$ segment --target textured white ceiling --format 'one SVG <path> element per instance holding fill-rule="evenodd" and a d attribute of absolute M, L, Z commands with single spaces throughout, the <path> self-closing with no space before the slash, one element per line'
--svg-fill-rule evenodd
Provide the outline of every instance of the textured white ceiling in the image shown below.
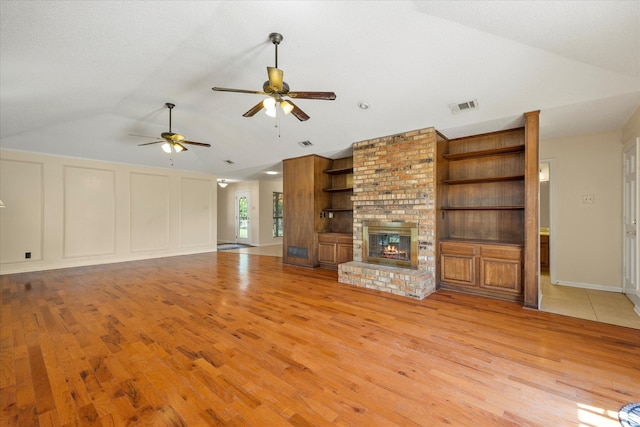
<path fill-rule="evenodd" d="M 174 168 L 212 173 L 227 179 L 256 179 L 267 169 L 279 168 L 282 159 L 315 153 L 332 156 L 344 152 L 356 141 L 432 126 L 452 137 L 517 125 L 522 112 L 541 109 L 541 136 L 547 138 L 620 129 L 640 102 L 640 2 L 636 1 L 322 1 L 246 2 L 226 1 L 4 1 L 0 2 L 0 147 L 159 167 L 172 167 L 168 156 L 157 145 L 137 146 L 150 140 L 130 134 L 157 136 L 168 129 L 168 112 L 164 102 L 174 102 L 173 129 L 191 140 L 212 143 L 212 148 L 189 147 L 188 152 L 173 156 Z M 259 95 L 213 92 L 213 86 L 259 90 L 266 79 L 266 67 L 274 65 L 274 48 L 267 38 L 272 31 L 284 34 L 277 62 L 292 90 L 335 91 L 336 101 L 300 100 L 295 103 L 312 117 L 303 123 L 288 115 L 277 121 L 261 113 L 250 119 L 241 115 L 259 101 Z M 448 104 L 477 99 L 480 109 L 452 115 Z M 372 106 L 364 112 L 356 106 L 361 99 Z M 305 139 L 315 144 L 308 149 L 297 144 Z"/>

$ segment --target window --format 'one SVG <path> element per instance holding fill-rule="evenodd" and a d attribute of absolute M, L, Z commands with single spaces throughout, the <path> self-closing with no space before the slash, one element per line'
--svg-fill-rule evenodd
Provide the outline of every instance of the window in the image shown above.
<path fill-rule="evenodd" d="M 273 192 L 273 237 L 283 237 L 283 193 L 279 192 Z"/>

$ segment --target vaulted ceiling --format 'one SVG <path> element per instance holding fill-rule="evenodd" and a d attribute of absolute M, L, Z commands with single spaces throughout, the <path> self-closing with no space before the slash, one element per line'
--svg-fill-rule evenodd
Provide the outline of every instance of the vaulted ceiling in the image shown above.
<path fill-rule="evenodd" d="M 627 1 L 117 1 L 1 1 L 0 8 L 0 144 L 2 148 L 210 173 L 230 180 L 259 179 L 267 169 L 279 169 L 282 159 L 315 153 L 335 157 L 347 152 L 353 142 L 432 126 L 451 137 L 506 128 L 519 124 L 521 113 L 541 109 L 541 137 L 545 139 L 620 129 L 640 103 L 640 1 Z M 274 119 L 260 112 L 250 119 L 241 115 L 261 100 L 260 95 L 211 91 L 213 86 L 260 90 L 267 77 L 266 67 L 275 65 L 274 48 L 267 36 L 274 31 L 285 36 L 278 49 L 278 65 L 292 91 L 334 91 L 337 100 L 296 100 L 296 104 L 312 118 L 304 123 L 289 115 Z M 164 103 L 174 103 L 172 130 L 194 141 L 210 143 L 212 148 L 188 146 L 189 151 L 168 156 L 157 145 L 137 146 L 154 140 L 135 135 L 155 137 L 168 130 L 169 112 Z M 477 99 L 479 109 L 453 114 L 449 105 Z M 300 141 L 309 141 L 314 145 L 302 148 Z M 369 104 L 368 110 L 359 108 L 360 101 Z"/>

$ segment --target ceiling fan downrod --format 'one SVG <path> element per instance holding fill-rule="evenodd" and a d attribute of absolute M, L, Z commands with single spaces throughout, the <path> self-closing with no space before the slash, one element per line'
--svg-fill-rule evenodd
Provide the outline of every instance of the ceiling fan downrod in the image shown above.
<path fill-rule="evenodd" d="M 169 124 L 169 133 L 172 133 L 172 110 L 175 106 L 175 104 L 171 103 L 165 103 L 166 107 L 170 109 Z"/>
<path fill-rule="evenodd" d="M 275 46 L 275 68 L 278 68 L 278 47 L 279 43 L 283 40 L 283 36 L 281 34 L 277 33 L 269 33 L 269 38 L 271 41 Z"/>

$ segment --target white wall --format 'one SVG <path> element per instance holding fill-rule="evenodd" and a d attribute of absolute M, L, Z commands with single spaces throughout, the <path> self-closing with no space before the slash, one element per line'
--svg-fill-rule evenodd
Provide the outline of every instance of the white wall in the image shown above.
<path fill-rule="evenodd" d="M 574 136 L 540 142 L 540 158 L 553 160 L 551 182 L 553 211 L 551 237 L 555 250 L 555 257 L 551 262 L 551 279 L 558 283 L 596 289 L 621 291 L 622 279 L 621 216 L 622 210 L 621 159 L 621 131 L 601 134 Z M 594 195 L 594 204 L 583 204 L 583 195 Z"/>
<path fill-rule="evenodd" d="M 218 217 L 217 221 L 218 233 L 218 242 L 235 242 L 235 194 L 240 191 L 250 191 L 250 230 L 251 246 L 268 246 L 282 243 L 282 238 L 272 238 L 272 191 L 282 192 L 283 185 L 281 180 L 272 180 L 248 181 L 236 183 L 230 183 L 225 189 L 219 188 L 218 194 Z"/>
<path fill-rule="evenodd" d="M 0 210 L 0 274 L 97 264 L 214 251 L 216 250 L 216 176 L 166 169 L 156 169 L 120 164 L 4 150 L 0 150 L 0 198 L 7 206 Z M 25 252 L 31 252 L 31 259 L 25 259 Z"/>

